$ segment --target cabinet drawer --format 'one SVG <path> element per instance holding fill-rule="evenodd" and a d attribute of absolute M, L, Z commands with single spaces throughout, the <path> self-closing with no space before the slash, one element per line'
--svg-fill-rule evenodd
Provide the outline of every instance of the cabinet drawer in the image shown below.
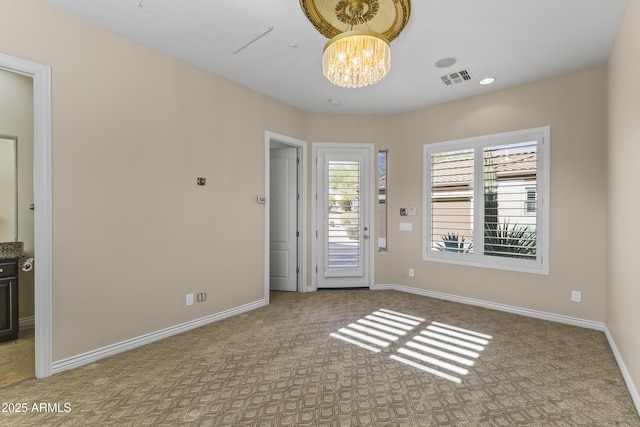
<path fill-rule="evenodd" d="M 16 260 L 11 262 L 0 262 L 0 278 L 11 277 L 16 277 L 17 275 L 17 264 Z"/>

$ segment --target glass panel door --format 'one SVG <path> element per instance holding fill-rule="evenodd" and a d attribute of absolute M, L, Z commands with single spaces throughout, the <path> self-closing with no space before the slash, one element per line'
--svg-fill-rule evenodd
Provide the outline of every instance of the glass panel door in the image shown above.
<path fill-rule="evenodd" d="M 370 215 L 373 186 L 370 166 L 374 148 L 368 144 L 358 144 L 367 148 L 354 148 L 354 144 L 343 144 L 344 148 L 334 145 L 316 149 L 316 188 L 317 260 L 317 287 L 347 287 L 370 286 L 370 260 L 371 246 Z"/>

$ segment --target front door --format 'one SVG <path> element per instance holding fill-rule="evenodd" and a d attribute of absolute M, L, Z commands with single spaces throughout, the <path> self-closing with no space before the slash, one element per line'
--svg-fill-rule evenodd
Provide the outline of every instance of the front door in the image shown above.
<path fill-rule="evenodd" d="M 316 168 L 316 198 L 315 203 L 316 225 L 316 283 L 318 288 L 363 287 L 372 287 L 372 258 L 371 206 L 373 185 L 371 169 L 373 150 L 373 144 L 315 144 Z"/>

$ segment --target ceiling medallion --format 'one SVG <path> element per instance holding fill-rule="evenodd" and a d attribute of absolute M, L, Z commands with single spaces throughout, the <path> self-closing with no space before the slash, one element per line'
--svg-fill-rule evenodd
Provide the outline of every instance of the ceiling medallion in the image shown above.
<path fill-rule="evenodd" d="M 396 38 L 407 24 L 410 12 L 409 0 L 300 0 L 301 8 L 309 20 L 322 35 L 330 39 L 325 46 L 323 54 L 323 72 L 329 81 L 341 87 L 357 88 L 377 83 L 387 74 L 390 68 L 390 42 Z"/>
<path fill-rule="evenodd" d="M 379 9 L 379 2 L 376 0 L 366 0 L 356 1 L 342 0 L 337 3 L 335 10 L 336 15 L 340 21 L 348 25 L 359 25 L 369 21 L 376 15 Z"/>

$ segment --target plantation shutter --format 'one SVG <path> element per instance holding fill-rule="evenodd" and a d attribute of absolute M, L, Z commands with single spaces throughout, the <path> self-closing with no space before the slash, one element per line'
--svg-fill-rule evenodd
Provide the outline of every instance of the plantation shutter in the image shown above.
<path fill-rule="evenodd" d="M 360 217 L 360 180 L 361 176 L 360 165 L 359 161 L 338 161 L 328 160 L 328 198 L 327 205 L 329 206 L 327 230 L 327 266 L 328 270 L 352 269 L 361 267 Z"/>
<path fill-rule="evenodd" d="M 474 150 L 468 148 L 459 150 L 429 153 L 429 160 L 430 164 L 429 173 L 430 203 L 428 216 L 430 223 L 430 241 L 429 250 L 436 255 L 440 252 L 444 255 L 473 253 L 474 207 Z"/>
<path fill-rule="evenodd" d="M 537 140 L 516 143 L 496 145 L 483 147 L 483 182 L 484 194 L 483 225 L 484 237 L 483 254 L 487 256 L 535 260 L 537 255 L 537 219 L 535 214 L 537 210 L 536 188 L 537 184 Z"/>

